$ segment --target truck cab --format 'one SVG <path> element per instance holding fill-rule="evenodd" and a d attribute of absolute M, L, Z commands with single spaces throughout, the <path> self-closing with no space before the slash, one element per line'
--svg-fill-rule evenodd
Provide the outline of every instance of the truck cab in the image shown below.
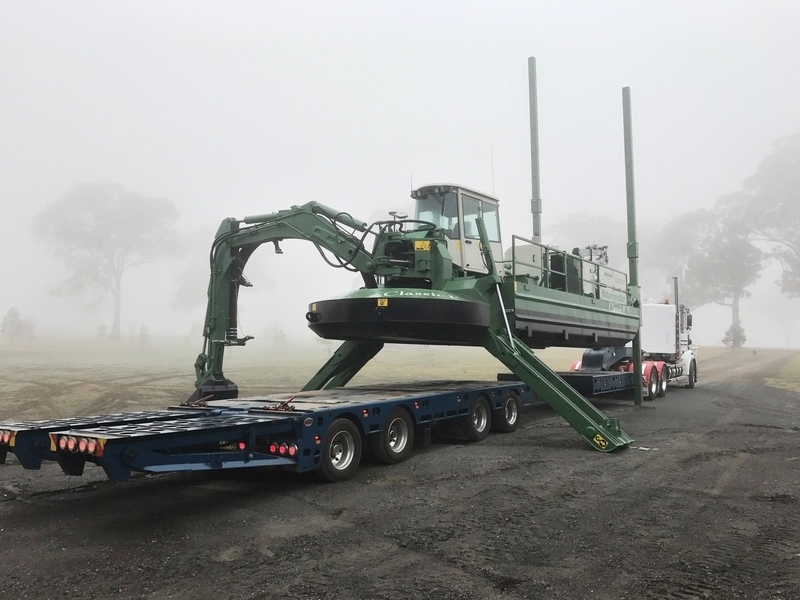
<path fill-rule="evenodd" d="M 438 228 L 442 229 L 455 267 L 468 273 L 481 274 L 489 273 L 483 259 L 476 218 L 482 217 L 487 231 L 493 256 L 502 257 L 498 202 L 496 198 L 464 187 L 450 184 L 437 184 L 424 186 L 412 192 L 411 196 L 415 199 L 415 219 L 432 223 Z"/>

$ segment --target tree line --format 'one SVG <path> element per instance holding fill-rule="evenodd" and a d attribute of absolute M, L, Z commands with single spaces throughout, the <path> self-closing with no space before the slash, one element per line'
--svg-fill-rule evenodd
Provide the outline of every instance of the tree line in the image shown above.
<path fill-rule="evenodd" d="M 649 257 L 669 279 L 677 275 L 682 282 L 682 299 L 693 308 L 714 303 L 731 308 L 731 325 L 723 340 L 735 349 L 741 347 L 746 338 L 740 317 L 740 302 L 750 296 L 749 287 L 759 279 L 762 270 L 773 260 L 781 264 L 780 291 L 793 299 L 800 296 L 800 134 L 776 140 L 771 154 L 765 158 L 753 175 L 745 179 L 741 190 L 721 196 L 713 206 L 681 215 L 665 225 L 654 257 Z M 181 237 L 175 228 L 179 213 L 170 200 L 127 191 L 120 184 L 82 183 L 74 187 L 62 198 L 46 206 L 33 222 L 33 233 L 46 243 L 69 269 L 69 275 L 54 292 L 62 294 L 88 292 L 111 297 L 114 310 L 108 338 L 119 339 L 121 327 L 123 276 L 130 268 L 149 262 L 176 258 L 181 252 Z M 4 335 L 32 331 L 32 325 L 14 307 L 1 328 Z"/>

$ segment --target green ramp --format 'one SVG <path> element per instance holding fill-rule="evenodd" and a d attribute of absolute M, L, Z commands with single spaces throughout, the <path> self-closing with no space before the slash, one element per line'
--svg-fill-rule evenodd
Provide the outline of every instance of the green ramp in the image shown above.
<path fill-rule="evenodd" d="M 490 330 L 485 333 L 484 347 L 507 367 L 555 410 L 596 449 L 607 453 L 633 443 L 632 439 L 620 429 L 618 419 L 607 417 L 546 365 L 520 340 L 514 336 L 509 339 Z"/>

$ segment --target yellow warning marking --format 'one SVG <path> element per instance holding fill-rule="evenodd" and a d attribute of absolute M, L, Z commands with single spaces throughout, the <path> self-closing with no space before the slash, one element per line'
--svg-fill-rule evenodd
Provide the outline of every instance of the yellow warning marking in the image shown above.
<path fill-rule="evenodd" d="M 386 298 L 378 298 L 377 301 L 377 306 L 380 307 L 387 307 L 388 305 L 388 299 Z"/>
<path fill-rule="evenodd" d="M 312 303 L 310 307 L 311 312 L 316 312 L 316 303 Z"/>
<path fill-rule="evenodd" d="M 593 440 L 601 449 L 605 449 L 608 445 L 608 441 L 601 435 L 600 434 L 596 434 L 593 439 Z"/>
<path fill-rule="evenodd" d="M 431 244 L 430 240 L 414 240 L 414 247 L 415 251 L 431 251 Z"/>
<path fill-rule="evenodd" d="M 11 431 L 11 434 L 9 442 L 9 447 L 15 447 L 15 445 L 16 431 Z"/>

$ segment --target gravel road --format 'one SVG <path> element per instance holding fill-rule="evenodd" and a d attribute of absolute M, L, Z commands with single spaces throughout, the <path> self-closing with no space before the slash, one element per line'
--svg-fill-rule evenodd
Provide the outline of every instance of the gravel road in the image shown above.
<path fill-rule="evenodd" d="M 97 468 L 81 478 L 67 478 L 52 464 L 39 471 L 24 471 L 12 457 L 0 470 L 0 598 L 85 598 L 198 599 L 213 598 L 300 599 L 484 599 L 800 599 L 800 393 L 766 386 L 763 379 L 798 354 L 791 351 L 761 350 L 722 355 L 700 362 L 700 384 L 693 390 L 671 387 L 666 397 L 636 409 L 629 400 L 607 400 L 597 403 L 607 415 L 619 417 L 623 429 L 636 440 L 630 448 L 609 455 L 596 452 L 544 404 L 524 411 L 520 429 L 511 434 L 494 434 L 478 444 L 439 441 L 395 467 L 365 462 L 352 481 L 322 485 L 307 477 L 259 472 L 140 476 L 125 484 L 109 484 Z"/>

